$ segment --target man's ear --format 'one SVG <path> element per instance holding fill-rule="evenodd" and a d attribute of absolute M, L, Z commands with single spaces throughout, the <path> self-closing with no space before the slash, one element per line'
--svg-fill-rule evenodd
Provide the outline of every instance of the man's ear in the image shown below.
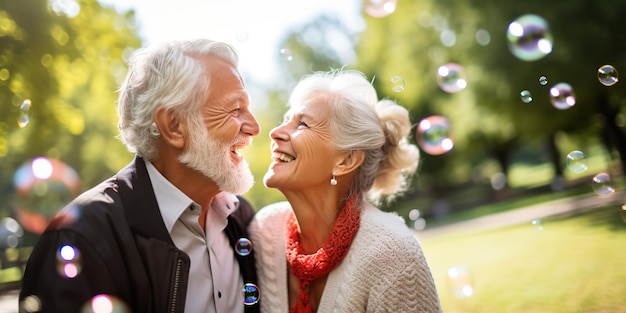
<path fill-rule="evenodd" d="M 353 172 L 364 162 L 365 156 L 365 151 L 351 151 L 346 154 L 343 158 L 335 167 L 333 174 L 338 176 L 346 174 Z"/>
<path fill-rule="evenodd" d="M 176 148 L 182 149 L 185 145 L 186 133 L 186 127 L 185 123 L 180 120 L 179 116 L 175 114 L 171 111 L 161 106 L 156 110 L 155 115 L 155 122 L 160 133 L 160 136 L 164 142 Z"/>

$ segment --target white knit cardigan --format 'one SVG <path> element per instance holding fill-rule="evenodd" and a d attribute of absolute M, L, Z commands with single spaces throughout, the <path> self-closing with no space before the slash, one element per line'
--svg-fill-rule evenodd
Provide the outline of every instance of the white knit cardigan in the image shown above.
<path fill-rule="evenodd" d="M 361 312 L 386 312 L 437 313 L 442 311 L 432 275 L 419 243 L 405 224 L 402 218 L 392 213 L 383 212 L 368 203 L 362 209 L 360 227 L 344 260 L 329 274 L 317 312 L 321 313 L 334 312 L 356 313 Z M 288 202 L 279 202 L 265 207 L 258 212 L 249 229 L 257 264 L 257 269 L 262 313 L 280 313 L 289 311 L 288 299 L 286 250 L 286 220 L 292 211 Z"/>

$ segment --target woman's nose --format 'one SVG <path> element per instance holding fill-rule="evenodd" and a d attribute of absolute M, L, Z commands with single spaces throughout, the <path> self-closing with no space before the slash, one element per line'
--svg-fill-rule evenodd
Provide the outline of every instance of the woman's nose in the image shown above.
<path fill-rule="evenodd" d="M 287 133 L 284 129 L 284 125 L 280 125 L 275 127 L 269 132 L 269 134 L 270 138 L 274 140 L 285 140 L 288 138 L 288 134 Z"/>

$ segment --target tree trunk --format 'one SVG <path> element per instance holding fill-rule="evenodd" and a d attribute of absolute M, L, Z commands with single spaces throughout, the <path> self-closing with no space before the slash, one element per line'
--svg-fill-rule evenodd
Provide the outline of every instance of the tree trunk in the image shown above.
<path fill-rule="evenodd" d="M 621 168 L 621 174 L 626 176 L 626 136 L 624 133 L 616 123 L 616 119 L 618 114 L 618 110 L 611 106 L 608 98 L 606 94 L 600 93 L 598 96 L 598 104 L 599 113 L 603 116 L 604 120 L 602 131 L 602 136 L 608 151 L 611 153 L 613 149 L 617 150 L 619 156 Z"/>
<path fill-rule="evenodd" d="M 557 133 L 555 132 L 549 135 L 548 142 L 548 149 L 551 163 L 552 163 L 554 174 L 553 180 L 551 186 L 552 190 L 555 191 L 562 190 L 564 186 L 562 156 L 558 146 L 556 140 Z"/>

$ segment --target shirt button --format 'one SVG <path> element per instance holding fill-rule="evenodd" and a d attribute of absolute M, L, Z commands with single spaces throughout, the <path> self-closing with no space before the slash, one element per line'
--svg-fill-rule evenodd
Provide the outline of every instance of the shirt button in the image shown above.
<path fill-rule="evenodd" d="M 221 298 L 222 296 L 221 291 L 218 291 L 218 298 Z"/>

